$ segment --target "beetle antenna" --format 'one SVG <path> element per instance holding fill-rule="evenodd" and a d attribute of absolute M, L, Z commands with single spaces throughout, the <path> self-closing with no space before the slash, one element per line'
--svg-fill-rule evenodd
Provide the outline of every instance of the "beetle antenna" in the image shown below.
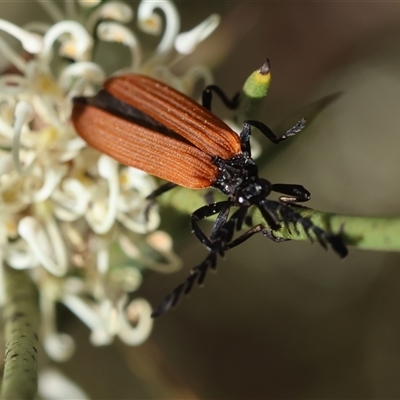
<path fill-rule="evenodd" d="M 334 251 L 343 259 L 348 254 L 348 250 L 341 239 L 340 235 L 335 235 L 320 228 L 313 223 L 310 218 L 303 217 L 289 206 L 285 204 L 282 204 L 276 201 L 264 199 L 263 202 L 263 206 L 266 207 L 274 212 L 279 212 L 282 220 L 287 228 L 289 222 L 294 225 L 294 228 L 297 232 L 296 225 L 298 224 L 303 228 L 307 236 L 312 243 L 314 241 L 311 233 L 313 233 L 321 246 L 327 249 L 327 243 L 331 245 Z"/>
<path fill-rule="evenodd" d="M 212 250 L 204 261 L 198 266 L 192 269 L 191 274 L 185 281 L 174 289 L 171 293 L 167 295 L 156 309 L 152 312 L 151 317 L 154 318 L 159 316 L 167 311 L 171 308 L 175 306 L 182 294 L 186 294 L 190 293 L 193 287 L 196 282 L 200 285 L 203 283 L 207 272 L 209 268 L 215 270 L 217 263 L 217 258 L 218 250 Z"/>

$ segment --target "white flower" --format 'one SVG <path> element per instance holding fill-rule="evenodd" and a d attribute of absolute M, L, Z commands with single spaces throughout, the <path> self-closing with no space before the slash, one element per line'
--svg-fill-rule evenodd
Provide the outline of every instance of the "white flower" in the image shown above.
<path fill-rule="evenodd" d="M 39 378 L 38 393 L 41 399 L 45 400 L 62 399 L 89 400 L 90 398 L 77 384 L 69 379 L 60 371 L 54 368 L 48 368 L 40 370 Z"/>
<path fill-rule="evenodd" d="M 157 187 L 154 179 L 140 171 L 124 166 L 88 147 L 76 134 L 69 120 L 73 96 L 96 94 L 107 75 L 102 65 L 114 57 L 112 53 L 102 54 L 100 45 L 107 41 L 122 44 L 130 50 L 130 60 L 113 73 L 131 72 L 151 75 L 189 94 L 198 79 L 211 84 L 211 74 L 204 66 L 195 66 L 179 77 L 173 74 L 171 67 L 207 37 L 218 26 L 219 16 L 213 15 L 188 32 L 179 33 L 180 22 L 178 13 L 172 1 L 141 1 L 137 8 L 137 27 L 145 33 L 162 37 L 152 53 L 144 50 L 135 34 L 128 26 L 135 14 L 128 4 L 116 1 L 101 4 L 97 1 L 65 2 L 65 15 L 54 2 L 38 0 L 54 21 L 52 25 L 33 22 L 22 28 L 0 19 L 0 29 L 19 40 L 22 49 L 15 51 L 0 37 L 0 51 L 7 61 L 0 76 L 0 263 L 19 269 L 27 269 L 39 288 L 44 345 L 50 356 L 57 360 L 65 360 L 71 355 L 74 345 L 72 338 L 57 332 L 55 322 L 55 302 L 61 302 L 76 314 L 91 330 L 92 344 L 101 345 L 110 343 L 116 335 L 129 344 L 136 345 L 144 341 L 151 331 L 150 306 L 144 299 L 133 299 L 127 294 L 136 290 L 141 282 L 141 268 L 152 268 L 161 272 L 171 272 L 179 268 L 180 262 L 173 252 L 171 239 L 165 232 L 154 231 L 160 222 L 157 207 L 151 209 L 148 222 L 144 217 L 145 197 Z M 132 260 L 130 265 L 122 264 L 119 249 Z M 160 13 L 164 14 L 165 27 L 162 22 Z"/>

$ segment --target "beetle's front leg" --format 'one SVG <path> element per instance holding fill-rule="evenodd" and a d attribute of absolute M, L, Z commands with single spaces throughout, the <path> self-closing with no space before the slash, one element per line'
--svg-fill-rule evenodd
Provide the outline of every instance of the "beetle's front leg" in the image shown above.
<path fill-rule="evenodd" d="M 281 202 L 286 203 L 305 202 L 310 200 L 311 196 L 310 192 L 301 185 L 295 184 L 272 184 L 271 188 L 272 191 L 284 194 L 285 196 L 280 196 L 279 199 Z"/>
<path fill-rule="evenodd" d="M 231 205 L 231 202 L 227 201 L 223 201 L 215 203 L 206 205 L 200 208 L 194 212 L 191 216 L 191 227 L 193 232 L 201 243 L 205 245 L 210 252 L 214 249 L 213 237 L 215 237 L 220 228 L 225 224 L 228 217 Z M 215 214 L 219 213 L 215 222 L 214 223 L 210 237 L 210 238 L 201 230 L 197 222 Z"/>

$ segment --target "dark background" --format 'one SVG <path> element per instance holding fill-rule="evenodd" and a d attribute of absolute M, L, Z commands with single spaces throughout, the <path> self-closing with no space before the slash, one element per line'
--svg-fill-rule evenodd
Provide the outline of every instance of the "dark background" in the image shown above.
<path fill-rule="evenodd" d="M 77 338 L 77 353 L 61 368 L 94 398 L 202 399 L 333 398 L 400 398 L 400 258 L 397 253 L 366 251 L 350 248 L 349 257 L 342 262 L 333 252 L 305 242 L 274 244 L 259 236 L 229 252 L 226 260 L 219 263 L 218 273 L 209 276 L 203 289 L 197 289 L 174 310 L 157 320 L 151 337 L 144 345 L 132 349 L 118 342 L 109 347 L 95 349 L 89 342 L 87 329 L 72 317 L 63 329 Z M 313 2 L 185 1 L 177 4 L 182 14 L 182 30 L 188 30 L 215 11 L 222 15 L 221 27 L 187 60 L 187 66 L 199 62 L 214 66 L 216 83 L 232 94 L 240 88 L 249 73 L 260 66 L 267 55 L 271 59 L 273 82 L 260 120 L 273 127 L 298 108 L 325 95 L 340 91 L 344 94 L 320 115 L 304 136 L 272 162 L 261 174 L 272 182 L 301 183 L 313 193 L 310 207 L 339 213 L 371 215 L 394 215 L 399 213 L 400 83 L 400 5 L 395 2 Z M 165 276 L 148 272 L 139 293 L 155 306 L 162 297 L 185 278 L 190 268 L 201 260 L 205 253 L 200 244 L 193 239 L 177 250 L 184 260 L 185 268 L 177 274 Z M 7 10 L 14 21 L 22 17 L 8 7 L 10 3 L 0 3 L 0 10 Z M 25 3 L 28 10 L 38 7 L 33 3 Z M 190 234 L 189 222 L 181 225 Z M 174 225 L 166 229 L 174 236 Z"/>

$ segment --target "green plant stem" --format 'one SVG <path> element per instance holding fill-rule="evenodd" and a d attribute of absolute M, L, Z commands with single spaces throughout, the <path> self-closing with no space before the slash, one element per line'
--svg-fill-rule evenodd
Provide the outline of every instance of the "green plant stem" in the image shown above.
<path fill-rule="evenodd" d="M 39 314 L 36 288 L 30 280 L 25 271 L 18 271 L 4 265 L 5 305 L 3 312 L 3 320 L 5 331 L 5 363 L 4 372 L 1 390 L 1 400 L 16 399 L 34 399 L 37 391 L 37 373 L 38 339 L 37 332 L 39 324 Z"/>
<path fill-rule="evenodd" d="M 295 208 L 296 211 L 304 217 L 308 217 L 318 226 L 332 233 L 341 234 L 345 244 L 354 246 L 361 249 L 388 251 L 400 251 L 400 217 L 371 217 L 361 216 L 343 215 L 303 208 Z M 276 237 L 298 240 L 309 240 L 304 232 L 299 226 L 299 231 L 298 235 L 293 228 L 289 230 L 283 227 L 279 231 L 273 232 Z M 253 224 L 265 223 L 258 209 L 253 215 Z"/>
<path fill-rule="evenodd" d="M 400 217 L 378 217 L 343 215 L 320 211 L 299 207 L 294 207 L 295 210 L 304 217 L 309 217 L 315 224 L 323 229 L 333 233 L 341 234 L 345 244 L 354 246 L 361 249 L 387 251 L 400 251 Z M 206 204 L 204 197 L 206 191 L 195 191 L 178 187 L 160 196 L 159 200 L 160 204 L 172 207 L 181 212 L 186 214 L 190 214 L 198 208 Z M 299 234 L 293 228 L 289 230 L 283 226 L 280 230 L 274 232 L 275 237 L 296 240 L 309 240 L 304 232 L 299 226 Z M 252 218 L 253 225 L 261 224 L 268 226 L 257 209 L 254 206 L 249 214 Z M 221 193 L 214 191 L 215 201 L 225 200 L 225 197 Z"/>

